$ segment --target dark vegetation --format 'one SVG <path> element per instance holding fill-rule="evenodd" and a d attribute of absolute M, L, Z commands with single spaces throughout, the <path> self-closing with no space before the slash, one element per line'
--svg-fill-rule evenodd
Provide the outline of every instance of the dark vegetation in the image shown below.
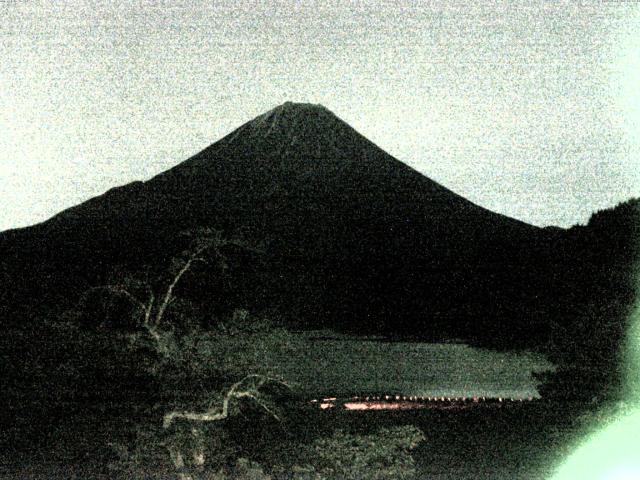
<path fill-rule="evenodd" d="M 640 258 L 640 200 L 634 199 L 621 204 L 614 208 L 597 212 L 585 226 L 576 226 L 566 231 L 556 244 L 556 258 L 555 269 L 549 280 L 555 294 L 547 300 L 551 306 L 549 337 L 545 350 L 553 361 L 560 365 L 561 369 L 547 387 L 547 394 L 601 399 L 619 397 L 624 371 L 623 359 L 624 347 L 630 325 L 630 314 L 637 304 Z"/>
<path fill-rule="evenodd" d="M 216 265 L 215 274 L 224 277 L 228 264 L 223 248 L 232 245 L 245 248 L 241 243 L 224 240 L 215 232 L 204 230 L 192 236 L 192 246 L 174 259 L 164 278 L 150 278 L 145 268 L 144 280 L 127 275 L 121 281 L 88 290 L 77 309 L 66 312 L 62 317 L 45 321 L 30 332 L 15 330 L 2 350 L 13 358 L 24 357 L 22 364 L 8 367 L 5 396 L 10 417 L 3 436 L 4 464 L 18 476 L 27 476 L 31 463 L 50 466 L 42 475 L 49 477 L 56 471 L 65 478 L 71 468 L 82 476 L 114 478 L 148 475 L 163 478 L 350 478 L 412 478 L 417 474 L 412 452 L 424 437 L 417 427 L 408 425 L 355 430 L 350 425 L 327 425 L 298 389 L 277 376 L 279 366 L 271 355 L 296 349 L 300 352 L 299 337 L 263 318 L 254 317 L 242 308 L 201 319 L 192 303 L 175 295 L 181 280 L 198 274 L 195 264 Z M 115 312 L 122 321 L 117 328 L 110 322 Z"/>
<path fill-rule="evenodd" d="M 537 429 L 538 444 L 561 448 L 550 432 L 593 403 L 616 399 L 621 379 L 620 353 L 636 292 L 640 239 L 640 201 L 633 200 L 593 215 L 588 224 L 567 229 L 537 228 L 480 208 L 393 159 L 320 106 L 286 104 L 256 119 L 180 165 L 148 181 L 117 188 L 31 228 L 0 233 L 0 306 L 4 331 L 0 343 L 3 364 L 2 447 L 6 458 L 83 465 L 93 462 L 107 478 L 151 469 L 154 475 L 213 478 L 377 478 L 408 478 L 437 464 L 438 442 L 429 441 L 430 433 L 445 436 L 484 424 L 491 433 L 514 421 Z M 541 387 L 545 403 L 517 414 L 506 412 L 425 418 L 391 415 L 368 424 L 353 417 L 328 420 L 306 402 L 278 371 L 268 354 L 299 341 L 292 331 L 324 327 L 359 334 L 383 334 L 392 339 L 435 341 L 457 338 L 477 346 L 513 350 L 528 348 L 544 352 L 559 368 Z M 220 421 L 177 421 L 165 429 L 161 422 L 166 412 L 221 412 L 224 395 L 249 373 L 272 381 L 240 387 L 247 395 L 234 397 L 228 416 Z"/>

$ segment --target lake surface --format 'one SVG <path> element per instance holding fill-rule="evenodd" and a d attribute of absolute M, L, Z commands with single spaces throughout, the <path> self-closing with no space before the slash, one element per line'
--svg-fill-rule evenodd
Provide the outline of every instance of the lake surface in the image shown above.
<path fill-rule="evenodd" d="M 355 395 L 380 394 L 395 394 L 420 397 L 461 397 L 514 398 L 519 399 L 540 398 L 533 372 L 551 371 L 555 367 L 540 354 L 530 353 L 504 353 L 475 348 L 464 344 L 446 343 L 389 342 L 376 338 L 362 338 L 318 332 L 308 332 L 300 335 L 305 335 L 304 348 L 291 356 L 291 352 L 279 359 L 282 376 L 302 390 L 311 394 L 349 398 Z"/>

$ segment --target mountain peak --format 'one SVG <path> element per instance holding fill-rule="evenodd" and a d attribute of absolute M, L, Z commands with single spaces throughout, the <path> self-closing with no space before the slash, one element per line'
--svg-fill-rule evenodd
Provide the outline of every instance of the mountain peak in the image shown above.
<path fill-rule="evenodd" d="M 338 120 L 337 116 L 332 113 L 325 107 L 319 104 L 293 102 L 288 101 L 276 107 L 257 117 L 254 122 L 263 123 L 260 121 L 271 121 L 269 122 L 288 120 L 288 121 L 304 119 L 305 122 L 310 118 L 319 119 L 323 117 Z"/>
<path fill-rule="evenodd" d="M 259 150 L 263 153 L 276 150 L 280 152 L 296 146 L 305 150 L 307 155 L 311 153 L 320 151 L 329 144 L 333 145 L 337 138 L 345 139 L 352 134 L 350 127 L 324 106 L 318 104 L 293 102 L 288 101 L 258 116 L 223 139 L 222 144 L 228 146 L 242 146 L 242 150 Z"/>
<path fill-rule="evenodd" d="M 275 108 L 288 109 L 321 109 L 326 110 L 326 107 L 320 104 L 316 104 L 307 102 L 300 102 L 287 101 Z"/>

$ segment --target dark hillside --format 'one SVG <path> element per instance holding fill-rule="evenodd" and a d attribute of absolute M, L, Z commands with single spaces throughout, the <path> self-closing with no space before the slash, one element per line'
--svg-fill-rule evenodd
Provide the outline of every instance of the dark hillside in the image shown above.
<path fill-rule="evenodd" d="M 597 212 L 592 216 L 587 225 L 571 227 L 556 245 L 557 257 L 554 287 L 555 291 L 551 339 L 553 343 L 553 361 L 566 365 L 551 388 L 570 389 L 575 388 L 588 396 L 616 395 L 621 379 L 624 347 L 629 331 L 630 314 L 638 295 L 640 259 L 640 199 L 632 199 L 615 207 Z"/>

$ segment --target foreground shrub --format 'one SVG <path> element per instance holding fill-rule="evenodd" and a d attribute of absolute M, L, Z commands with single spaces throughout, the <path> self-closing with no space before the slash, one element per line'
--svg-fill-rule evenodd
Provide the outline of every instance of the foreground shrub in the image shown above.
<path fill-rule="evenodd" d="M 398 426 L 400 427 L 384 428 L 371 434 L 355 434 L 339 431 L 328 437 L 320 438 L 305 448 L 306 462 L 302 465 L 296 465 L 288 471 L 275 469 L 274 475 L 281 479 L 311 480 L 329 479 L 352 480 L 370 479 L 374 480 L 393 479 L 411 479 L 417 476 L 416 466 L 411 452 L 425 439 L 422 432 L 415 426 Z"/>

